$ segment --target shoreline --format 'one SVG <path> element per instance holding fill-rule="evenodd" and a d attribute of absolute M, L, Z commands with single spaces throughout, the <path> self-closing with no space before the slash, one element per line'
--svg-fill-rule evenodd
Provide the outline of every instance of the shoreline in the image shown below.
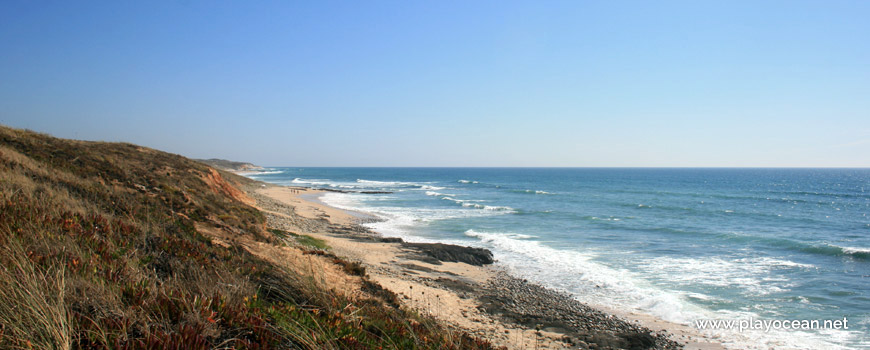
<path fill-rule="evenodd" d="M 726 349 L 722 343 L 688 326 L 665 321 L 652 316 L 634 311 L 615 310 L 597 305 L 584 304 L 567 295 L 511 275 L 498 265 L 475 266 L 459 262 L 447 262 L 424 257 L 399 239 L 385 238 L 361 225 L 376 219 L 374 215 L 331 207 L 316 198 L 329 191 L 309 188 L 266 184 L 248 191 L 258 199 L 258 208 L 269 216 L 270 226 L 279 226 L 323 239 L 335 254 L 362 263 L 373 280 L 397 294 L 403 305 L 433 317 L 452 327 L 464 330 L 509 349 L 539 348 L 544 349 L 579 348 L 621 348 L 640 347 L 699 349 Z M 263 201 L 275 201 L 286 206 L 282 208 L 264 208 Z M 292 220 L 279 214 L 289 211 L 305 220 Z"/>

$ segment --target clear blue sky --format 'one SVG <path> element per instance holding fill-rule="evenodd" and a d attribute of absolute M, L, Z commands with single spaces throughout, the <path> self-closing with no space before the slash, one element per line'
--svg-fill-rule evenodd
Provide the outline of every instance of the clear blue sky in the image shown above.
<path fill-rule="evenodd" d="M 870 1 L 466 1 L 232 1 L 6 1 L 0 2 L 0 123 L 70 138 L 130 142 L 192 157 L 217 157 L 281 166 L 870 166 Z"/>

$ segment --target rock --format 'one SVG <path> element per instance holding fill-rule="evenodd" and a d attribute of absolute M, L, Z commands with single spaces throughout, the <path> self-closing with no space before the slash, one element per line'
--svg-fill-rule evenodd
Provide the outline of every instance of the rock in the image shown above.
<path fill-rule="evenodd" d="M 486 249 L 480 248 L 466 247 L 457 245 L 438 243 L 402 243 L 402 246 L 418 253 L 437 260 L 445 262 L 461 262 L 476 266 L 480 266 L 494 263 L 492 252 Z"/>

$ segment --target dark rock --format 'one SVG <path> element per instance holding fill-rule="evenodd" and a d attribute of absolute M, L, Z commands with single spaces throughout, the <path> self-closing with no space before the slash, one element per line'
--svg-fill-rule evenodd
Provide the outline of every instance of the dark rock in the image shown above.
<path fill-rule="evenodd" d="M 654 348 L 656 344 L 656 340 L 653 336 L 648 333 L 638 332 L 631 333 L 623 333 L 619 336 L 628 342 L 627 347 L 630 350 L 643 350 L 650 349 Z"/>
<path fill-rule="evenodd" d="M 494 263 L 492 252 L 486 249 L 461 246 L 449 244 L 437 243 L 402 243 L 403 247 L 433 259 L 446 262 L 461 262 L 476 266 L 480 266 Z"/>
<path fill-rule="evenodd" d="M 585 305 L 567 294 L 549 289 L 528 281 L 510 276 L 504 273 L 499 273 L 476 293 L 476 297 L 481 304 L 479 309 L 504 321 L 520 325 L 529 329 L 543 329 L 577 339 L 581 348 L 618 349 L 680 349 L 682 345 L 671 339 L 665 334 L 654 334 L 647 328 L 633 324 Z"/>

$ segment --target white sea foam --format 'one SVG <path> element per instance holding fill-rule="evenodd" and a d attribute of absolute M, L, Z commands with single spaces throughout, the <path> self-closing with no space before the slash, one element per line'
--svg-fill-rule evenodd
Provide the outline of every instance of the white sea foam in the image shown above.
<path fill-rule="evenodd" d="M 845 253 L 850 254 L 870 254 L 870 248 L 854 247 L 840 247 Z"/>
<path fill-rule="evenodd" d="M 356 182 L 357 186 L 368 188 L 416 188 L 422 190 L 436 191 L 445 189 L 445 187 L 435 186 L 430 183 L 424 182 L 423 183 L 417 182 L 388 181 L 379 181 L 373 180 L 357 179 Z"/>
<path fill-rule="evenodd" d="M 483 209 L 487 207 L 486 205 L 476 204 L 478 203 L 464 202 L 458 201 L 459 204 L 464 207 L 471 208 L 479 209 Z"/>
<path fill-rule="evenodd" d="M 550 192 L 539 190 L 525 190 L 521 192 L 523 192 L 533 194 L 549 195 L 553 195 L 555 194 Z"/>
<path fill-rule="evenodd" d="M 774 270 L 789 268 L 812 269 L 816 266 L 776 258 L 764 257 L 730 259 L 714 257 L 696 258 L 657 257 L 648 259 L 638 266 L 653 275 L 667 276 L 670 281 L 691 285 L 705 285 L 719 287 L 732 287 L 749 297 L 787 291 L 791 286 L 788 280 L 779 274 L 773 274 Z"/>
<path fill-rule="evenodd" d="M 403 191 L 403 189 L 439 190 L 444 188 L 423 183 L 392 181 L 381 181 L 358 179 L 353 182 L 334 181 L 327 179 L 311 179 L 295 178 L 288 183 L 290 184 L 305 185 L 355 190 L 365 190 L 380 189 L 394 191 Z"/>
<path fill-rule="evenodd" d="M 373 195 L 329 192 L 321 195 L 320 200 L 328 205 L 338 208 L 366 213 L 379 217 L 384 221 L 363 224 L 371 229 L 387 236 L 400 237 L 412 241 L 433 241 L 414 235 L 414 232 L 422 226 L 425 226 L 434 221 L 461 218 L 481 217 L 506 214 L 510 212 L 499 210 L 469 210 L 465 208 L 453 208 L 397 207 L 377 206 L 369 205 L 373 202 L 384 200 L 384 195 Z"/>
<path fill-rule="evenodd" d="M 516 233 L 506 233 L 505 236 L 510 238 L 519 239 L 527 239 L 538 238 L 538 236 Z"/>
<path fill-rule="evenodd" d="M 289 182 L 293 184 L 309 185 L 318 186 L 339 187 L 340 185 L 327 179 L 309 179 L 295 178 Z"/>
<path fill-rule="evenodd" d="M 615 217 L 612 216 L 604 218 L 592 216 L 593 217 L 589 217 L 589 219 L 594 220 L 615 221 L 621 221 L 622 219 Z M 629 218 L 631 218 L 630 216 Z"/>
<path fill-rule="evenodd" d="M 744 262 L 752 264 L 756 264 L 773 268 L 787 267 L 791 268 L 812 269 L 817 269 L 816 265 L 799 263 L 788 260 L 786 260 L 768 257 L 759 257 L 761 258 L 741 259 L 736 260 L 739 262 Z"/>
<path fill-rule="evenodd" d="M 488 206 L 484 205 L 482 209 L 489 211 L 498 211 L 515 212 L 515 209 L 511 207 L 507 206 Z"/>
<path fill-rule="evenodd" d="M 277 174 L 281 174 L 285 172 L 284 170 L 253 170 L 255 171 L 251 173 L 247 173 L 246 175 L 251 176 L 268 175 Z"/>
<path fill-rule="evenodd" d="M 440 199 L 445 200 L 452 201 L 458 203 L 477 202 L 486 202 L 486 200 L 479 200 L 461 199 L 457 199 L 452 196 L 456 196 L 454 195 L 446 195 Z"/>
<path fill-rule="evenodd" d="M 295 183 L 302 183 L 306 184 L 315 183 L 327 183 L 330 181 L 326 179 L 309 179 L 295 178 L 290 182 Z"/>
<path fill-rule="evenodd" d="M 623 308 L 651 309 L 657 310 L 657 316 L 676 322 L 688 322 L 690 319 L 683 316 L 684 306 L 677 297 L 647 287 L 629 270 L 612 268 L 596 261 L 597 254 L 593 252 L 555 249 L 547 246 L 537 240 L 517 239 L 517 233 L 501 232 L 482 232 L 468 229 L 465 234 L 479 239 L 494 250 L 499 261 L 519 274 L 545 284 L 574 293 L 583 301 L 612 307 Z"/>
<path fill-rule="evenodd" d="M 753 274 L 776 268 L 813 268 L 813 266 L 780 259 L 766 258 L 749 258 L 745 260 L 727 261 L 723 259 L 706 264 L 698 260 L 657 260 L 651 265 L 655 271 L 639 274 L 620 268 L 612 267 L 598 261 L 596 252 L 567 250 L 551 248 L 536 240 L 524 238 L 515 233 L 497 232 L 484 232 L 468 230 L 466 236 L 477 238 L 487 247 L 493 250 L 499 263 L 515 273 L 536 282 L 573 293 L 579 300 L 592 304 L 624 310 L 638 310 L 672 322 L 688 324 L 697 319 L 758 319 L 758 315 L 747 311 L 712 311 L 696 305 L 693 301 L 708 301 L 716 298 L 700 293 L 663 290 L 645 279 L 652 273 L 687 281 L 693 278 L 706 279 L 709 283 L 726 286 L 730 283 L 759 285 L 765 283 L 777 282 L 764 277 L 741 280 L 738 272 Z M 838 349 L 843 348 L 816 334 L 784 331 L 766 333 L 760 331 L 704 330 L 705 334 L 723 342 L 726 347 L 734 349 L 766 349 L 770 348 L 797 349 Z M 854 338 L 860 335 L 846 331 L 832 332 L 835 338 Z M 738 281 L 727 281 L 727 278 L 717 277 L 721 272 Z M 754 264 L 761 267 L 746 267 Z"/>
<path fill-rule="evenodd" d="M 485 200 L 477 200 L 457 199 L 450 196 L 446 196 L 441 199 L 454 202 L 466 208 L 479 209 L 487 211 L 497 211 L 509 213 L 515 213 L 516 211 L 514 208 L 506 206 L 494 206 L 479 204 L 481 202 L 485 202 Z"/>
<path fill-rule="evenodd" d="M 409 186 L 414 186 L 419 187 L 424 185 L 412 182 L 387 181 L 377 181 L 373 180 L 357 179 L 356 181 L 357 183 L 380 187 L 386 187 Z"/>
<path fill-rule="evenodd" d="M 718 300 L 718 298 L 715 298 L 709 295 L 700 293 L 692 292 L 684 292 L 681 294 L 689 298 L 698 300 L 707 301 L 714 300 Z"/>

